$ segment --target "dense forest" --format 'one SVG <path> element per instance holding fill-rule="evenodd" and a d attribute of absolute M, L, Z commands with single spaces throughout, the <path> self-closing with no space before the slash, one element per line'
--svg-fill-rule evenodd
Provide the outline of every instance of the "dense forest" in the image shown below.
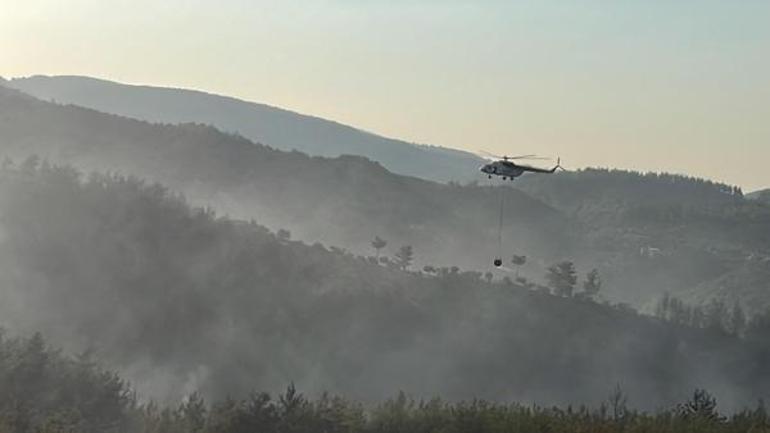
<path fill-rule="evenodd" d="M 629 307 L 601 302 L 601 275 L 568 262 L 554 264 L 542 277 L 511 279 L 459 268 L 412 265 L 417 254 L 406 245 L 386 247 L 362 257 L 342 249 L 294 241 L 286 230 L 273 232 L 258 224 L 219 217 L 210 209 L 192 207 L 162 186 L 127 177 L 94 173 L 89 175 L 33 157 L 19 162 L 7 161 L 0 175 L 0 264 L 0 285 L 4 302 L 0 306 L 3 325 L 16 332 L 41 332 L 71 352 L 92 351 L 95 357 L 120 370 L 142 394 L 165 402 L 196 390 L 213 399 L 242 396 L 256 388 L 275 392 L 292 381 L 309 393 L 334 392 L 369 403 L 404 391 L 420 399 L 439 395 L 451 401 L 479 398 L 558 404 L 598 404 L 618 382 L 633 397 L 636 408 L 652 409 L 682 401 L 692 389 L 703 387 L 720 396 L 727 411 L 751 404 L 765 395 L 770 376 L 764 315 L 747 317 L 744 328 L 712 327 L 641 315 Z M 711 322 L 727 320 L 716 313 L 707 316 Z"/>
<path fill-rule="evenodd" d="M 349 433 L 488 432 L 642 432 L 669 433 L 686 432 L 770 432 L 770 419 L 763 402 L 728 414 L 720 413 L 717 399 L 706 391 L 698 389 L 680 403 L 648 413 L 635 410 L 629 403 L 629 396 L 618 386 L 596 407 L 565 407 L 496 403 L 476 399 L 452 403 L 438 398 L 415 400 L 402 393 L 379 403 L 363 403 L 325 393 L 311 399 L 291 384 L 279 394 L 253 391 L 241 399 L 226 398 L 210 403 L 196 391 L 175 402 L 160 404 L 142 399 L 119 375 L 103 368 L 86 353 L 71 357 L 48 346 L 39 333 L 29 338 L 1 338 L 0 346 L 0 433 L 236 433 L 257 432 L 296 433 L 329 432 Z"/>
<path fill-rule="evenodd" d="M 524 177 L 517 187 L 557 209 L 581 226 L 585 232 L 583 257 L 592 257 L 608 280 L 623 288 L 623 299 L 639 305 L 649 305 L 650 295 L 661 296 L 664 292 L 673 291 L 693 302 L 707 302 L 713 298 L 726 298 L 730 301 L 743 300 L 758 312 L 768 306 L 766 277 L 770 271 L 770 206 L 757 200 L 746 199 L 739 187 L 678 175 L 599 169 L 586 169 L 547 177 Z"/>

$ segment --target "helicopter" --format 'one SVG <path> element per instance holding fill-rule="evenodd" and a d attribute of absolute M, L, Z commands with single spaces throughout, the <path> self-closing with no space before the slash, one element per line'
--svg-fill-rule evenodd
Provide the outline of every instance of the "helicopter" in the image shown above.
<path fill-rule="evenodd" d="M 484 165 L 478 169 L 487 175 L 490 180 L 493 175 L 501 177 L 504 181 L 510 179 L 511 181 L 527 172 L 540 173 L 554 173 L 559 169 L 563 169 L 560 162 L 560 158 L 557 158 L 557 163 L 553 168 L 549 169 L 535 167 L 514 162 L 520 160 L 541 160 L 550 158 L 542 158 L 535 155 L 507 156 L 498 156 L 481 151 L 483 155 L 497 159 L 497 160 Z M 503 220 L 504 198 L 503 189 L 501 189 L 500 202 L 500 208 L 498 234 L 498 254 L 493 261 L 493 265 L 497 268 L 502 267 L 502 234 Z"/>
<path fill-rule="evenodd" d="M 497 156 L 486 152 L 482 152 L 483 154 L 497 159 L 496 161 L 486 164 L 479 168 L 480 171 L 487 174 L 490 180 L 493 175 L 502 177 L 502 181 L 510 179 L 511 181 L 527 172 L 540 173 L 554 173 L 559 169 L 564 169 L 560 164 L 560 158 L 557 158 L 557 163 L 553 168 L 549 169 L 540 168 L 516 163 L 517 160 L 541 160 L 550 158 L 542 158 L 535 155 L 507 156 Z"/>

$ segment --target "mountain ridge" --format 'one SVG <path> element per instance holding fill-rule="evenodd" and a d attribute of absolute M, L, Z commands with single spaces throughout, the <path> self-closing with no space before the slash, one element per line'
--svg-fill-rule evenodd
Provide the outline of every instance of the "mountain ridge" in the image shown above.
<path fill-rule="evenodd" d="M 5 84 L 41 99 L 82 106 L 100 111 L 153 122 L 170 123 L 184 123 L 193 122 L 209 124 L 227 132 L 240 134 L 256 142 L 264 143 L 282 150 L 297 150 L 311 155 L 332 157 L 348 154 L 360 155 L 379 162 L 392 172 L 441 182 L 454 181 L 469 181 L 475 178 L 475 171 L 484 160 L 469 152 L 437 146 L 411 143 L 383 136 L 336 121 L 264 104 L 202 91 L 168 87 L 123 84 L 103 79 L 80 76 L 37 76 L 11 79 Z"/>

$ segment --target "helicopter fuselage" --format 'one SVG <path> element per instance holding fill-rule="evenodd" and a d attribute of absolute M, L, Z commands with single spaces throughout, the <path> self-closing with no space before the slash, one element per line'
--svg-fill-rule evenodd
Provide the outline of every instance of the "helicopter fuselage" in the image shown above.
<path fill-rule="evenodd" d="M 487 174 L 490 179 L 493 176 L 499 176 L 504 178 L 504 180 L 510 178 L 511 180 L 522 175 L 527 170 L 523 167 L 517 165 L 509 161 L 495 161 L 480 167 L 480 171 Z"/>

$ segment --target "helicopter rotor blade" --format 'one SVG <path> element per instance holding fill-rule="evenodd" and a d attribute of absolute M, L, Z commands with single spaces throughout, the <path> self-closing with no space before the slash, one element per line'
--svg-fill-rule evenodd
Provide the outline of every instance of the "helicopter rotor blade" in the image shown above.
<path fill-rule="evenodd" d="M 491 158 L 505 160 L 550 160 L 553 158 L 542 157 L 533 154 L 527 155 L 519 155 L 515 156 L 499 155 L 488 152 L 483 150 L 478 150 L 479 155 L 483 156 L 487 158 Z"/>
<path fill-rule="evenodd" d="M 538 155 L 523 155 L 521 156 L 507 157 L 507 159 L 516 159 L 535 160 L 550 160 L 551 158 L 536 156 Z"/>

